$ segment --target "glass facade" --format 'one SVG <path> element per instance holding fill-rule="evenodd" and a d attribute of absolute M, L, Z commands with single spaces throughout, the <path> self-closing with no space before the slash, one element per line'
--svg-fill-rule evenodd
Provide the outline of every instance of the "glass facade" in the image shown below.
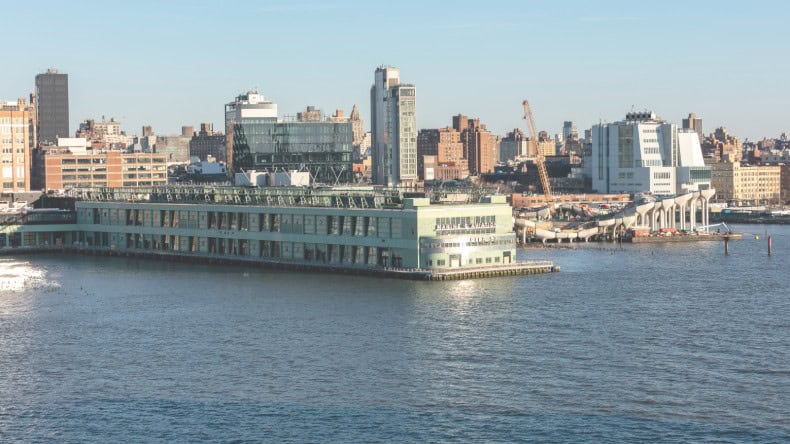
<path fill-rule="evenodd" d="M 351 182 L 353 177 L 352 170 L 352 149 L 353 135 L 351 122 L 279 122 L 273 118 L 247 118 L 233 126 L 233 164 L 236 171 L 251 169 L 272 171 L 279 170 L 309 171 L 313 182 L 330 184 Z"/>

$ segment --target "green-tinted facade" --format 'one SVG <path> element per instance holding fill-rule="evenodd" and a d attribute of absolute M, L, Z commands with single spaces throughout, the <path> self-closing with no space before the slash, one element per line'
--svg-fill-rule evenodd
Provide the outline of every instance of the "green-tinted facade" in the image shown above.
<path fill-rule="evenodd" d="M 233 124 L 232 133 L 233 165 L 234 171 L 248 170 L 289 171 L 309 171 L 313 182 L 328 184 L 349 183 L 353 180 L 352 155 L 353 132 L 351 122 L 313 121 L 294 121 L 278 122 L 276 118 L 245 118 L 239 123 Z"/>
<path fill-rule="evenodd" d="M 73 245 L 100 250 L 161 253 L 218 258 L 228 258 L 353 268 L 365 267 L 432 269 L 490 267 L 515 262 L 515 243 L 510 206 L 497 198 L 488 198 L 489 203 L 461 205 L 431 205 L 427 199 L 404 199 L 401 206 L 393 208 L 342 208 L 303 206 L 278 206 L 77 201 L 76 206 L 76 224 L 61 225 L 5 227 L 5 239 L 19 239 L 0 247 L 17 246 Z M 54 235 L 41 233 L 59 233 L 57 242 Z"/>

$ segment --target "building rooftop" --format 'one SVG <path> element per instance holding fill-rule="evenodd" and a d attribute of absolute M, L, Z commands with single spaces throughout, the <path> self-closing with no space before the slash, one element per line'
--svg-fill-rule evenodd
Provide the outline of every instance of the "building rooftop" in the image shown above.
<path fill-rule="evenodd" d="M 168 186 L 155 187 L 82 188 L 67 191 L 67 195 L 78 200 L 91 201 L 160 203 L 242 205 L 255 205 L 289 207 L 321 207 L 351 209 L 381 208 L 402 209 L 407 199 L 426 198 L 433 204 L 451 203 L 456 204 L 499 203 L 498 194 L 496 188 L 472 187 L 448 187 L 421 190 L 394 188 L 368 187 L 263 187 L 256 188 L 217 186 Z"/>

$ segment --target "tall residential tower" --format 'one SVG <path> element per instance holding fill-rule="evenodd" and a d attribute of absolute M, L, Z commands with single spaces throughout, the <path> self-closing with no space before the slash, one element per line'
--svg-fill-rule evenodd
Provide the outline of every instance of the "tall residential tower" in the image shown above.
<path fill-rule="evenodd" d="M 392 186 L 415 183 L 418 179 L 417 168 L 416 89 L 414 85 L 400 83 L 400 72 L 397 67 L 378 67 L 375 72 L 375 80 L 371 90 L 371 118 L 373 183 L 381 185 Z"/>
<path fill-rule="evenodd" d="M 38 139 L 41 144 L 53 145 L 57 144 L 57 137 L 70 137 L 69 125 L 68 75 L 59 73 L 57 69 L 48 69 L 46 73 L 38 74 L 35 79 L 38 127 Z"/>

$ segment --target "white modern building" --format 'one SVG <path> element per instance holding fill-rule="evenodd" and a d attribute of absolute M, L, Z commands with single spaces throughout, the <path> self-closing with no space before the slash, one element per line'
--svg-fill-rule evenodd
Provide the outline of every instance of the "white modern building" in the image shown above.
<path fill-rule="evenodd" d="M 226 104 L 225 108 L 226 122 L 231 122 L 235 123 L 239 122 L 243 119 L 254 118 L 278 118 L 277 104 L 264 98 L 264 96 L 253 90 L 238 96 L 235 101 Z"/>
<path fill-rule="evenodd" d="M 705 166 L 697 134 L 692 130 L 679 130 L 677 125 L 659 119 L 653 111 L 628 113 L 623 121 L 599 124 L 592 127 L 592 148 L 589 156 L 586 160 L 590 165 L 593 192 L 604 193 L 636 193 L 647 192 L 657 195 L 674 195 L 710 188 L 711 176 L 710 167 Z"/>
<path fill-rule="evenodd" d="M 400 83 L 400 69 L 388 66 L 376 68 L 374 84 L 371 88 L 372 177 L 375 184 L 390 186 L 415 183 L 418 179 L 417 167 L 416 89 L 414 85 Z"/>

